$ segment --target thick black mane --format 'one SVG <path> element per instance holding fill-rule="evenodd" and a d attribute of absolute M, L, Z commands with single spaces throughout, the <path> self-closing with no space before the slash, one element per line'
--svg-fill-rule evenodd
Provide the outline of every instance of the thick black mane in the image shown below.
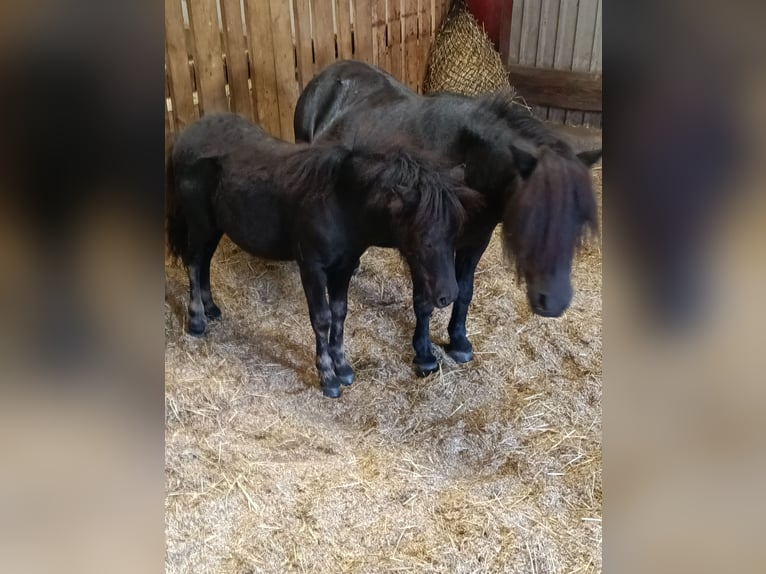
<path fill-rule="evenodd" d="M 533 116 L 530 110 L 508 98 L 505 94 L 499 93 L 480 97 L 476 99 L 478 109 L 485 111 L 490 115 L 493 121 L 499 120 L 510 128 L 520 137 L 533 143 L 537 146 L 548 146 L 562 153 L 573 153 L 569 146 L 558 137 L 539 120 Z"/>
<path fill-rule="evenodd" d="M 416 156 L 411 151 L 392 145 L 388 151 L 375 150 L 365 146 L 357 146 L 353 149 L 337 144 L 318 142 L 312 145 L 305 145 L 298 147 L 280 162 L 275 173 L 285 187 L 306 198 L 320 197 L 343 187 L 340 182 L 345 170 L 352 169 L 351 179 L 362 184 L 347 192 L 357 194 L 366 192 L 371 203 L 386 204 L 400 198 L 404 205 L 403 216 L 418 228 L 428 227 L 437 221 L 448 221 L 459 228 L 468 217 L 464 206 L 478 201 L 478 196 L 449 174 L 443 164 L 421 153 Z"/>
<path fill-rule="evenodd" d="M 283 157 L 277 158 L 272 177 L 286 189 L 304 198 L 321 197 L 334 192 L 343 167 L 348 159 L 353 154 L 351 150 L 341 145 L 317 144 L 313 145 L 298 145 L 290 146 L 290 152 Z"/>
<path fill-rule="evenodd" d="M 366 169 L 360 175 L 364 181 L 374 182 L 375 188 L 388 191 L 395 191 L 409 208 L 406 212 L 412 220 L 413 224 L 419 227 L 427 227 L 435 221 L 450 221 L 459 227 L 463 225 L 467 215 L 464 205 L 477 201 L 478 196 L 466 188 L 456 179 L 448 174 L 444 165 L 422 154 L 416 157 L 409 151 L 399 149 L 382 153 L 364 150 L 359 153 L 361 157 L 375 157 L 377 161 L 366 164 Z"/>

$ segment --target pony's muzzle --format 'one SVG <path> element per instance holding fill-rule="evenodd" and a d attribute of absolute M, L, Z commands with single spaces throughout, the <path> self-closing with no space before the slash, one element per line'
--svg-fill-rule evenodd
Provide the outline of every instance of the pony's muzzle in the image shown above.
<path fill-rule="evenodd" d="M 457 299 L 458 293 L 458 288 L 456 283 L 442 290 L 437 291 L 436 295 L 434 298 L 434 306 L 438 308 L 442 308 L 446 307 L 452 303 Z"/>

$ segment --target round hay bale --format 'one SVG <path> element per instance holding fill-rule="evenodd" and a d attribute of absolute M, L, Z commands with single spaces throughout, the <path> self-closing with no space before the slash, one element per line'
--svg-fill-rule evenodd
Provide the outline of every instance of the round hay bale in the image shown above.
<path fill-rule="evenodd" d="M 454 0 L 441 26 L 430 52 L 423 87 L 424 93 L 452 92 L 472 96 L 498 92 L 507 92 L 511 98 L 514 92 L 499 53 L 495 49 L 492 42 L 483 28 L 469 11 L 464 0 Z"/>

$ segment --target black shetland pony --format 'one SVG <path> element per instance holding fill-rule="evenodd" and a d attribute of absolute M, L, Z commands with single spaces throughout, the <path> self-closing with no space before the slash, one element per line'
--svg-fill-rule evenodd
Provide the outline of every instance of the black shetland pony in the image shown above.
<path fill-rule="evenodd" d="M 465 320 L 472 297 L 475 269 L 497 224 L 502 222 L 504 250 L 514 259 L 517 277 L 525 281 L 530 308 L 537 314 L 548 317 L 561 316 L 573 297 L 570 276 L 575 249 L 588 230 L 597 228 L 597 211 L 588 169 L 601 157 L 601 150 L 577 154 L 524 109 L 498 96 L 471 98 L 453 94 L 418 96 L 385 72 L 361 62 L 343 61 L 330 65 L 311 80 L 299 98 L 295 113 L 296 141 L 330 140 L 375 142 L 402 141 L 434 152 L 453 165 L 464 164 L 466 184 L 483 195 L 483 208 L 471 214 L 458 239 L 455 266 L 459 292 L 448 328 L 450 340 L 447 351 L 459 363 L 473 359 L 472 346 L 466 336 Z M 413 339 L 416 371 L 424 376 L 438 369 L 429 338 L 429 322 L 433 307 L 426 296 L 414 285 L 414 309 L 418 321 Z"/>
<path fill-rule="evenodd" d="M 349 281 L 360 256 L 371 245 L 399 248 L 409 266 L 413 280 L 429 304 L 443 307 L 454 301 L 457 295 L 453 256 L 455 239 L 466 216 L 465 208 L 478 200 L 478 196 L 436 165 L 402 151 L 381 153 L 353 150 L 338 144 L 295 145 L 274 138 L 234 113 L 205 116 L 185 130 L 174 144 L 168 164 L 167 199 L 167 230 L 170 253 L 181 258 L 189 273 L 190 290 L 188 331 L 198 336 L 204 332 L 207 318 L 218 318 L 221 313 L 210 293 L 210 261 L 224 232 L 239 246 L 258 257 L 297 261 L 316 338 L 316 365 L 324 395 L 334 398 L 340 396 L 340 385 L 351 385 L 354 374 L 343 353 L 343 333 Z"/>

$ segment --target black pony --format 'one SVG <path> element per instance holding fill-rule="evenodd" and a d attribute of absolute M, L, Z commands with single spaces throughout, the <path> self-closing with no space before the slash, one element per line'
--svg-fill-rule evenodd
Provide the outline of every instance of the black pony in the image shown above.
<path fill-rule="evenodd" d="M 453 165 L 464 164 L 466 184 L 484 195 L 483 208 L 472 214 L 458 239 L 455 263 L 459 292 L 448 328 L 450 340 L 448 352 L 458 362 L 467 362 L 473 357 L 472 346 L 466 336 L 465 320 L 472 296 L 475 269 L 496 225 L 502 222 L 504 251 L 514 259 L 517 276 L 525 281 L 529 303 L 534 313 L 549 317 L 561 316 L 573 297 L 570 276 L 574 251 L 587 231 L 597 227 L 597 211 L 588 168 L 601 157 L 601 150 L 577 154 L 524 109 L 499 96 L 471 98 L 453 94 L 440 94 L 428 97 L 418 96 L 382 70 L 360 62 L 342 61 L 329 66 L 311 80 L 299 98 L 295 113 L 295 134 L 298 141 L 328 140 L 376 142 L 401 141 L 435 152 Z M 423 376 L 438 369 L 429 338 L 429 322 L 433 307 L 415 285 L 414 306 L 417 322 L 413 342 L 416 368 Z"/>
<path fill-rule="evenodd" d="M 454 241 L 466 216 L 465 207 L 478 201 L 478 195 L 431 162 L 402 151 L 381 153 L 350 149 L 338 144 L 295 145 L 274 138 L 243 118 L 233 114 L 216 114 L 203 117 L 184 131 L 175 143 L 168 163 L 167 228 L 170 252 L 182 259 L 189 273 L 190 292 L 188 332 L 198 335 L 204 333 L 207 318 L 216 318 L 222 313 L 213 301 L 210 285 L 210 261 L 224 232 L 239 246 L 256 256 L 281 260 L 297 260 L 316 338 L 316 364 L 325 396 L 339 397 L 341 384 L 351 385 L 354 374 L 343 353 L 343 329 L 347 308 L 347 290 L 354 267 L 362 253 L 371 245 L 398 248 L 408 263 L 414 283 L 430 305 L 443 307 L 454 301 L 458 292 L 454 270 Z"/>

